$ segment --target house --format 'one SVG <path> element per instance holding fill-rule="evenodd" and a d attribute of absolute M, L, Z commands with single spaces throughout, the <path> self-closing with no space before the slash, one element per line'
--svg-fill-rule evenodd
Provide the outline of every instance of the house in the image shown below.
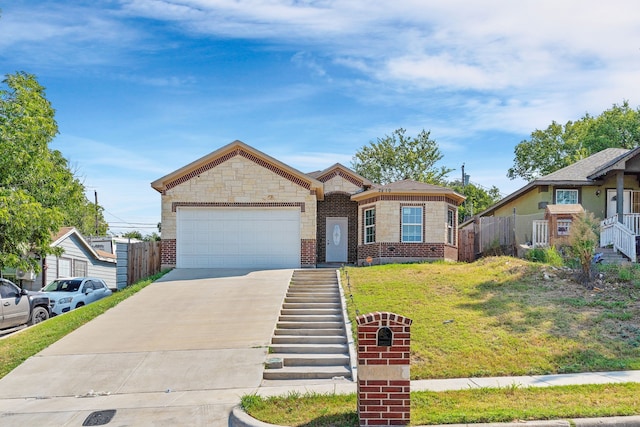
<path fill-rule="evenodd" d="M 580 205 L 585 211 L 592 212 L 601 222 L 601 238 L 600 245 L 604 246 L 612 244 L 630 258 L 635 260 L 635 236 L 640 235 L 640 148 L 632 149 L 608 148 L 552 173 L 534 180 L 460 226 L 463 230 L 488 218 L 514 218 L 514 245 L 544 246 L 549 243 L 549 237 L 564 230 L 549 229 L 549 215 L 566 215 L 560 227 L 570 224 L 568 216 L 577 212 L 559 212 L 557 208 L 547 209 L 550 205 Z"/>
<path fill-rule="evenodd" d="M 63 227 L 53 238 L 51 246 L 63 249 L 63 253 L 59 257 L 54 255 L 48 255 L 41 260 L 41 271 L 37 276 L 27 278 L 32 280 L 23 280 L 23 288 L 31 290 L 38 290 L 56 278 L 77 276 L 82 277 L 89 276 L 103 279 L 109 288 L 116 289 L 116 258 L 114 254 L 94 249 L 74 227 Z"/>
<path fill-rule="evenodd" d="M 152 187 L 161 193 L 162 217 L 162 267 L 195 268 L 285 268 L 312 267 L 325 263 L 374 264 L 394 261 L 457 260 L 457 207 L 465 198 L 450 189 L 407 180 L 381 186 L 373 183 L 341 164 L 335 164 L 322 171 L 303 173 L 239 141 L 235 141 L 151 183 Z"/>

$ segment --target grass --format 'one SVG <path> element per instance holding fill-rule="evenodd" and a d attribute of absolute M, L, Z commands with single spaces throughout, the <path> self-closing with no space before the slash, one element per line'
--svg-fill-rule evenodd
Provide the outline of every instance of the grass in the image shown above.
<path fill-rule="evenodd" d="M 590 288 L 571 280 L 571 273 L 548 265 L 504 257 L 493 257 L 470 264 L 439 263 L 346 268 L 342 274 L 349 314 L 355 329 L 355 315 L 378 311 L 390 311 L 412 319 L 411 378 L 417 379 L 545 374 L 640 369 L 640 268 L 602 266 L 603 279 Z M 513 386 L 500 389 L 486 388 L 441 392 L 415 392 L 411 394 L 412 415 L 411 424 L 417 425 L 573 418 L 640 414 L 639 383 L 535 388 Z M 346 396 L 307 394 L 265 398 L 246 395 L 242 405 L 249 414 L 265 422 L 291 426 L 358 426 L 355 395 Z"/>
<path fill-rule="evenodd" d="M 640 414 L 640 384 L 626 383 L 622 384 L 587 385 L 539 388 L 513 386 L 502 388 L 482 388 L 441 392 L 411 392 L 411 425 L 483 423 L 618 416 Z M 343 395 L 307 393 L 265 398 L 254 395 L 245 396 L 242 400 L 243 409 L 253 417 L 277 425 L 310 427 L 333 426 L 354 427 L 358 426 L 356 394 Z"/>
<path fill-rule="evenodd" d="M 482 259 L 472 264 L 449 264 L 443 263 L 381 266 L 345 269 L 343 283 L 347 288 L 349 314 L 353 319 L 357 311 L 362 314 L 375 311 L 389 311 L 412 318 L 411 377 L 415 379 L 543 374 L 634 369 L 640 369 L 639 329 L 640 309 L 640 290 L 629 282 L 612 285 L 596 291 L 557 276 L 557 272 L 544 265 L 506 257 Z"/>
<path fill-rule="evenodd" d="M 0 379 L 6 375 L 26 360 L 81 326 L 142 289 L 168 272 L 164 271 L 142 280 L 108 297 L 88 305 L 53 318 L 22 331 L 15 333 L 0 340 Z"/>

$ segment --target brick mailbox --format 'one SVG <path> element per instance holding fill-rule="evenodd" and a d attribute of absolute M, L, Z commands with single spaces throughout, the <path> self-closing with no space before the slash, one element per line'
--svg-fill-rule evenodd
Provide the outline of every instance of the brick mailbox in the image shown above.
<path fill-rule="evenodd" d="M 358 349 L 357 353 L 358 363 L 357 377 L 358 397 L 358 413 L 361 426 L 385 426 L 408 425 L 410 421 L 410 328 L 412 320 L 396 314 L 387 312 L 378 312 L 357 316 Z"/>

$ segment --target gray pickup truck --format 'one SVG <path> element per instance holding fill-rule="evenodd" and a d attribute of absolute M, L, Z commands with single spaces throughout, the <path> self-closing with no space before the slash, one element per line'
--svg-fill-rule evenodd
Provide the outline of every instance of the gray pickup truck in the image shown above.
<path fill-rule="evenodd" d="M 0 278 L 0 331 L 7 332 L 12 329 L 16 329 L 25 325 L 32 325 L 48 319 L 50 316 L 50 301 L 48 296 L 39 292 L 25 291 L 7 279 Z"/>

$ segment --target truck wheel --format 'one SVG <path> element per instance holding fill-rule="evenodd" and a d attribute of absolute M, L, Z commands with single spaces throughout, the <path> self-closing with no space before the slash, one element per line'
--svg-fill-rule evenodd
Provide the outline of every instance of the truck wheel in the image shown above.
<path fill-rule="evenodd" d="M 29 320 L 29 325 L 33 325 L 39 323 L 48 319 L 49 317 L 49 313 L 44 307 L 38 306 L 33 309 L 33 310 L 30 321 Z"/>

